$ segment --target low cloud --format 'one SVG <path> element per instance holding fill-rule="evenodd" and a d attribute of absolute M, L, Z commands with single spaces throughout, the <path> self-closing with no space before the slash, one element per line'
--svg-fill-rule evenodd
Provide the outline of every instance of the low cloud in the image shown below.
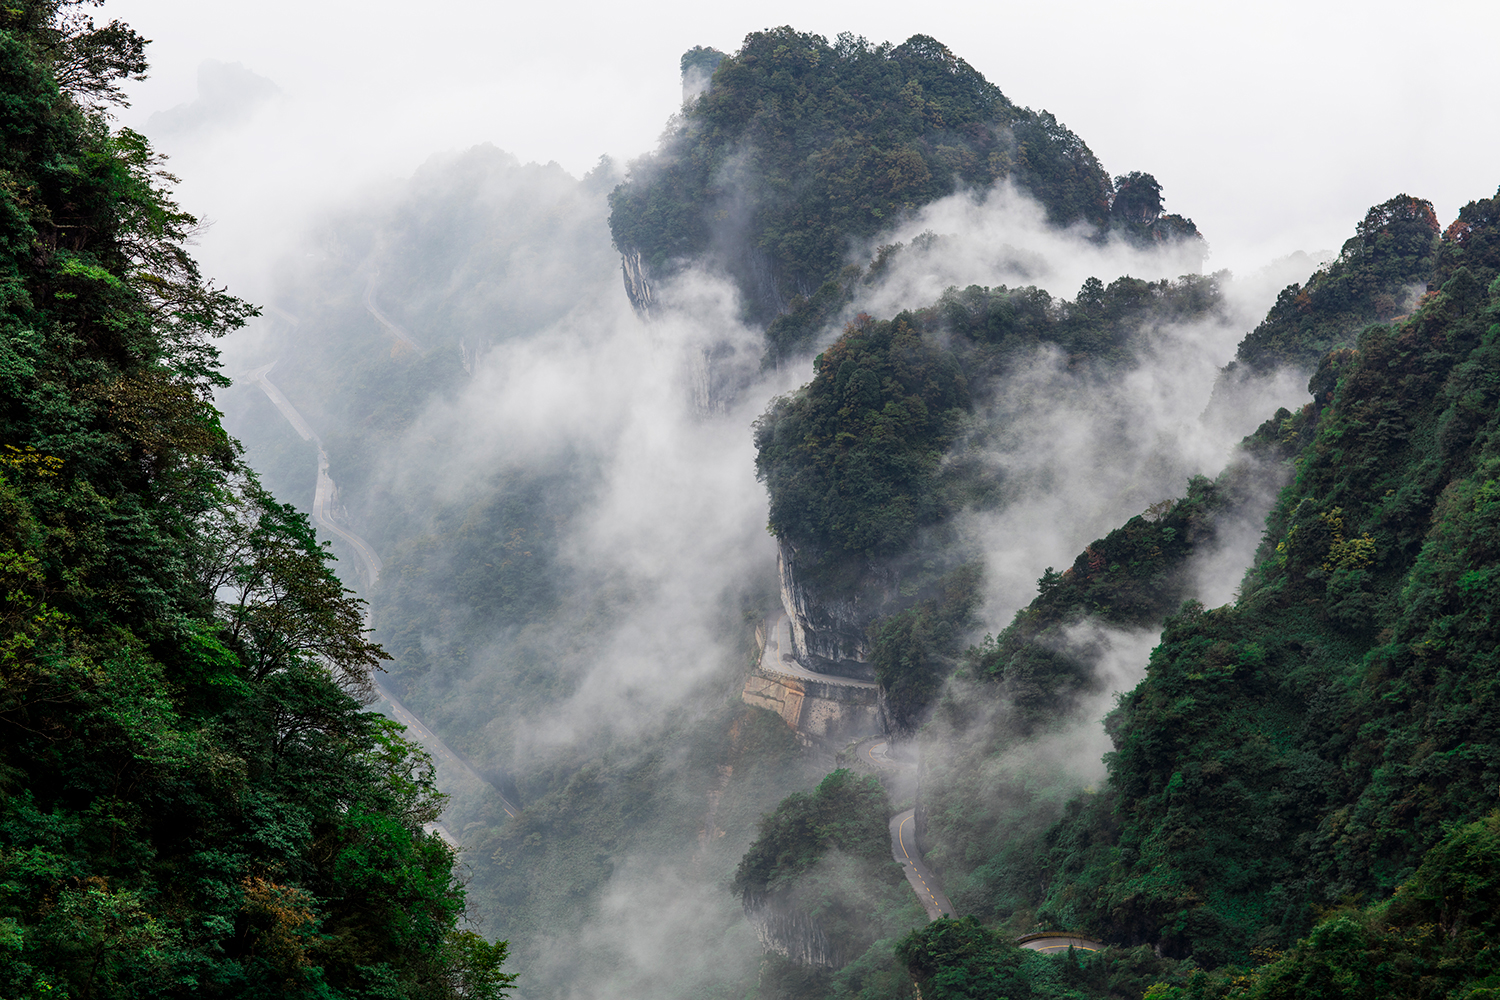
<path fill-rule="evenodd" d="M 145 124 L 150 135 L 175 135 L 243 124 L 251 118 L 259 108 L 279 95 L 282 91 L 273 81 L 255 73 L 239 62 L 229 63 L 207 60 L 199 65 L 197 77 L 197 95 L 194 100 L 151 115 Z"/>

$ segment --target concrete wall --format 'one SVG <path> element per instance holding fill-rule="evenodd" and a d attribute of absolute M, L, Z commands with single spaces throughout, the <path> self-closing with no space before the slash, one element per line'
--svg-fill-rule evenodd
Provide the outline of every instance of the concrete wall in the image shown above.
<path fill-rule="evenodd" d="M 878 691 L 872 687 L 832 684 L 753 672 L 746 682 L 742 696 L 745 702 L 777 713 L 804 739 L 839 747 L 851 740 L 882 731 Z"/>

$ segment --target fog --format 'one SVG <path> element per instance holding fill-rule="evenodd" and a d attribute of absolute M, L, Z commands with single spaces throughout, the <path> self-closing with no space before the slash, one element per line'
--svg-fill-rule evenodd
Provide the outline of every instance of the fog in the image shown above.
<path fill-rule="evenodd" d="M 783 23 L 829 36 L 848 29 L 879 41 L 926 33 L 948 44 L 1019 104 L 1051 110 L 1117 172 L 1139 169 L 1155 173 L 1176 210 L 1192 217 L 1213 243 L 1212 266 L 1244 272 L 1292 251 L 1338 246 L 1363 210 L 1401 191 L 1431 199 L 1446 220 L 1467 200 L 1492 194 L 1500 137 L 1486 128 L 1500 65 L 1465 53 L 1458 40 L 1491 37 L 1500 29 L 1500 8 L 1458 0 L 1437 0 L 1414 15 L 1410 5 L 1384 0 L 1359 7 L 1275 2 L 1215 8 L 1164 0 L 1123 7 L 1086 0 L 1031 5 L 872 4 L 852 16 L 846 4 L 771 1 L 746 14 L 740 8 L 676 2 L 640 9 L 598 2 L 559 8 L 438 2 L 420 11 L 383 4 L 297 4 L 276 0 L 246 8 L 179 0 L 108 0 L 103 16 L 124 18 L 151 39 L 152 78 L 130 88 L 135 102 L 120 121 L 144 130 L 153 114 L 199 101 L 199 68 L 207 61 L 239 65 L 278 86 L 282 94 L 232 135 L 157 137 L 185 179 L 185 203 L 222 223 L 202 245 L 211 272 L 258 296 L 263 275 L 249 255 L 323 201 L 373 180 L 406 175 L 433 153 L 492 141 L 528 162 L 556 160 L 577 177 L 606 152 L 623 162 L 647 150 L 681 97 L 677 57 L 695 44 L 732 51 L 747 32 Z M 1466 156 L 1449 154 L 1460 135 Z"/>
<path fill-rule="evenodd" d="M 1084 546 L 1157 501 L 1182 496 L 1191 475 L 1215 476 L 1230 460 L 1236 445 L 1281 406 L 1296 408 L 1306 401 L 1306 372 L 1286 371 L 1245 383 L 1230 407 L 1206 416 L 1218 374 L 1285 285 L 1307 277 L 1331 252 L 1287 254 L 1239 278 L 1226 271 L 1213 276 L 1221 296 L 1212 314 L 1189 323 L 1150 320 L 1136 333 L 1135 361 L 1105 382 L 1078 375 L 1056 347 L 1041 348 L 991 386 L 978 387 L 978 407 L 967 437 L 952 455 L 981 460 L 1006 493 L 999 511 L 967 514 L 962 529 L 968 544 L 982 552 L 988 581 L 983 620 L 1001 626 L 1032 599 L 1042 568 L 1067 565 Z M 1155 281 L 1198 273 L 1202 258 L 1201 243 L 1138 248 L 1116 238 L 1100 243 L 1085 225 L 1062 230 L 1048 225 L 1043 208 L 1007 182 L 987 191 L 964 190 L 926 206 L 874 243 L 904 243 L 876 285 L 861 291 L 824 333 L 819 346 L 836 337 L 843 322 L 864 311 L 880 317 L 932 304 L 949 288 L 972 285 L 1043 288 L 1059 299 L 1072 299 L 1089 276 L 1108 282 L 1126 276 Z M 1198 569 L 1204 595 L 1216 604 L 1228 600 L 1254 547 L 1226 542 Z M 876 248 L 872 242 L 850 258 L 868 260 Z M 1257 538 L 1261 513 L 1252 519 Z"/>
<path fill-rule="evenodd" d="M 588 890 L 513 913 L 503 903 L 513 879 L 492 862 L 515 857 L 482 786 L 453 782 L 449 822 L 467 846 L 474 911 L 486 932 L 512 937 L 530 996 L 645 996 L 665 981 L 682 990 L 753 974 L 755 946 L 724 883 L 760 812 L 808 777 L 793 766 L 758 799 L 747 793 L 712 861 L 683 868 L 681 826 L 709 809 L 709 773 L 690 747 L 744 671 L 746 620 L 774 607 L 775 541 L 765 532 L 767 497 L 755 478 L 751 424 L 774 396 L 796 389 L 812 372 L 808 358 L 761 372 L 762 332 L 744 324 L 735 288 L 722 276 L 691 268 L 661 286 L 649 320 L 629 307 L 605 230 L 603 197 L 615 175 L 607 164 L 586 181 L 483 148 L 429 160 L 408 180 L 365 190 L 324 212 L 280 263 L 269 316 L 238 347 L 260 363 L 281 357 L 276 377 L 326 436 L 349 516 L 377 531 L 387 573 L 373 597 L 378 635 L 397 653 L 393 676 L 410 704 L 485 764 L 514 774 L 537 809 L 589 820 L 597 806 L 574 790 L 585 779 L 609 800 L 646 795 L 654 805 L 580 882 L 567 850 L 534 858 L 522 881 Z M 1223 274 L 1220 308 L 1193 324 L 1155 323 L 1138 332 L 1137 362 L 1106 385 L 1072 372 L 1053 349 L 1041 349 L 984 389 L 960 451 L 980 456 L 1006 489 L 999 509 L 964 516 L 958 538 L 986 566 L 985 626 L 997 630 L 1029 599 L 1044 567 L 1067 564 L 1084 544 L 1161 498 L 1180 495 L 1190 474 L 1218 472 L 1238 439 L 1273 409 L 1304 397 L 1305 373 L 1265 380 L 1252 407 L 1219 425 L 1200 420 L 1218 371 L 1281 282 L 1307 266 L 1301 256 L 1241 283 Z M 849 304 L 849 314 L 924 305 L 954 282 L 1037 282 L 1068 296 L 1086 276 L 1170 276 L 1198 263 L 1192 248 L 1150 253 L 1050 229 L 1030 199 L 1007 188 L 945 198 L 885 238 L 932 232 Z M 1097 783 L 1107 742 L 1098 724 L 1112 696 L 1140 678 L 1151 636 L 1106 632 L 1076 637 L 1097 659 L 1102 683 L 1078 726 L 1012 751 L 988 768 L 1022 767 L 1066 790 Z M 530 614 L 465 596 L 445 581 L 468 579 L 476 559 L 533 558 L 543 545 L 553 554 L 541 571 L 557 590 Z M 1230 592 L 1249 556 L 1241 545 L 1202 565 L 1205 592 Z M 539 513 L 496 521 L 493 511 L 528 495 L 516 482 L 542 482 Z M 592 835 L 542 828 L 583 850 Z M 479 537 L 508 530 L 516 542 L 485 548 Z M 231 429 L 250 438 L 263 431 L 241 416 Z"/>
<path fill-rule="evenodd" d="M 1055 350 L 1040 349 L 980 392 L 959 449 L 1003 483 L 1003 504 L 961 515 L 955 544 L 985 565 L 984 628 L 997 631 L 1034 596 L 1037 577 L 1154 502 L 1183 495 L 1189 475 L 1215 475 L 1258 422 L 1305 399 L 1306 373 L 1283 372 L 1246 387 L 1233 413 L 1204 421 L 1217 374 L 1286 282 L 1303 279 L 1345 239 L 1368 206 L 1401 190 L 1436 200 L 1440 218 L 1491 190 L 1500 137 L 1470 130 L 1499 81 L 1489 60 L 1448 60 L 1444 74 L 1370 73 L 1367 67 L 1430 57 L 1398 24 L 1405 8 L 1375 4 L 1353 24 L 1287 4 L 1217 14 L 1163 3 L 1132 13 L 1074 3 L 977 12 L 969 5 L 868 8 L 854 24 L 833 4 L 764 5 L 749 24 L 730 8 L 586 6 L 548 14 L 447 3 L 424 9 L 258 6 L 253 13 L 161 0 L 111 0 L 106 9 L 154 39 L 155 72 L 118 116 L 172 155 L 182 204 L 212 221 L 199 247 L 206 272 L 268 308 L 264 318 L 223 345 L 231 372 L 282 359 L 274 376 L 329 445 L 344 511 L 382 553 L 388 573 L 371 597 L 381 640 L 400 653 L 392 675 L 422 713 L 484 764 L 514 772 L 535 809 L 517 826 L 546 848 L 511 841 L 483 787 L 450 787 L 480 929 L 514 939 L 522 997 L 688 994 L 755 976 L 755 938 L 725 886 L 760 813 L 817 776 L 805 763 L 759 772 L 713 730 L 743 677 L 754 620 L 775 608 L 775 555 L 749 427 L 771 401 L 811 377 L 809 357 L 761 371 L 762 331 L 744 324 L 735 288 L 722 275 L 690 268 L 662 286 L 651 319 L 630 309 L 606 226 L 605 195 L 681 101 L 677 56 L 696 43 L 733 51 L 745 32 L 773 24 L 899 40 L 920 31 L 947 43 L 1019 103 L 1055 111 L 1113 171 L 1150 170 L 1164 183 L 1169 210 L 1193 217 L 1209 243 L 1148 252 L 1047 226 L 1039 206 L 1011 187 L 954 193 L 849 254 L 861 265 L 885 242 L 908 247 L 821 335 L 824 345 L 860 310 L 882 317 L 932 303 L 950 286 L 1034 285 L 1070 299 L 1088 277 L 1166 279 L 1224 268 L 1216 312 L 1191 323 L 1147 322 L 1134 364 L 1107 385 L 1082 381 Z M 1072 724 L 985 765 L 1045 774 L 1063 791 L 1096 786 L 1108 742 L 1097 720 L 1141 675 L 1155 635 L 1082 624 L 1065 641 L 1090 653 L 1100 684 Z M 265 459 L 267 481 L 310 490 L 305 455 L 248 388 L 221 399 L 231 429 Z M 1230 601 L 1258 540 L 1269 490 L 1192 565 L 1200 600 Z M 1481 38 L 1500 18 L 1452 3 L 1425 14 Z M 611 808 L 610 841 L 593 846 L 594 821 Z M 1304 113 L 1336 92 L 1339 116 Z M 1462 131 L 1472 155 L 1438 155 Z"/>

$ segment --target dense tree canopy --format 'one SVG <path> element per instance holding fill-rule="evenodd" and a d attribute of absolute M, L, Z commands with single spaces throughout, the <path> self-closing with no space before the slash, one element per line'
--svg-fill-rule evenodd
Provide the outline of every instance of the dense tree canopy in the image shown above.
<path fill-rule="evenodd" d="M 1327 353 L 1308 387 L 1318 402 L 1263 425 L 1258 463 L 1275 467 L 1277 453 L 1293 456 L 1258 555 L 1235 603 L 1212 610 L 1190 602 L 1168 618 L 1144 679 L 1105 721 L 1114 744 L 1107 785 L 1063 808 L 1038 782 L 990 791 L 997 806 L 977 806 L 971 779 L 987 758 L 1017 752 L 1024 735 L 1067 730 L 1072 693 L 1089 689 L 1097 653 L 1059 629 L 1068 623 L 1134 627 L 1153 624 L 1182 596 L 1169 569 L 1235 481 L 1192 485 L 1188 498 L 1093 543 L 1065 574 L 1047 573 L 1037 599 L 998 640 L 973 651 L 972 680 L 992 679 L 1009 710 L 977 728 L 973 702 L 943 708 L 973 742 L 932 771 L 929 830 L 956 901 L 982 914 L 1082 929 L 1123 944 L 1149 943 L 1205 967 L 1247 961 L 1313 934 L 1242 995 L 1297 995 L 1290 982 L 1327 976 L 1368 983 L 1427 983 L 1409 995 L 1480 981 L 1488 971 L 1445 965 L 1448 945 L 1426 934 L 1407 893 L 1421 871 L 1453 860 L 1442 839 L 1489 812 L 1500 766 L 1494 726 L 1495 570 L 1495 414 L 1500 281 L 1443 260 L 1483 262 L 1494 233 L 1486 202 L 1475 202 L 1432 248 L 1425 204 L 1401 197 L 1371 211 L 1357 238 L 1379 262 L 1382 244 L 1406 233 L 1435 285 L 1409 316 L 1367 327 L 1350 348 Z M 1312 295 L 1308 323 L 1280 349 L 1310 352 L 1350 300 Z M 1232 976 L 1153 996 L 1239 995 Z M 1316 924 L 1321 908 L 1340 901 L 1368 907 Z M 1489 884 L 1493 860 L 1485 854 L 1467 885 Z M 1357 266 L 1329 268 L 1324 280 L 1353 281 Z"/>
<path fill-rule="evenodd" d="M 1086 144 L 1049 114 L 1018 107 L 960 57 L 929 36 L 916 35 L 899 45 L 877 44 L 843 33 L 834 41 L 785 27 L 749 34 L 740 49 L 716 66 L 712 87 L 671 124 L 657 153 L 633 165 L 629 179 L 611 195 L 611 233 L 623 253 L 639 253 L 654 272 L 665 273 L 690 259 L 715 258 L 739 281 L 753 318 L 765 323 L 786 309 L 795 296 L 811 296 L 841 270 L 850 251 L 910 210 L 966 185 L 982 188 L 1007 178 L 1041 202 L 1050 220 L 1062 226 L 1079 221 L 1107 229 L 1114 185 Z"/>
<path fill-rule="evenodd" d="M 198 222 L 172 202 L 158 158 L 139 134 L 111 131 L 96 106 L 118 98 L 117 80 L 144 72 L 143 39 L 118 22 L 98 29 L 71 4 L 41 1 L 0 11 L 0 715 L 0 992 L 8 997 L 281 996 L 290 988 L 325 997 L 497 995 L 509 977 L 497 971 L 505 950 L 457 928 L 464 900 L 449 848 L 422 829 L 441 809 L 430 760 L 389 721 L 361 710 L 371 671 L 386 655 L 364 635 L 362 604 L 340 585 L 305 518 L 267 495 L 221 427 L 209 393 L 222 385 L 212 339 L 241 325 L 255 310 L 203 280 L 185 245 Z"/>
<path fill-rule="evenodd" d="M 1409 308 L 1433 276 L 1434 256 L 1439 247 L 1439 226 L 1430 202 L 1403 194 L 1371 208 L 1337 258 L 1302 284 L 1288 285 L 1266 317 L 1240 345 L 1235 361 L 1259 372 L 1285 366 L 1312 370 L 1331 349 L 1346 345 L 1366 324 L 1390 321 Z M 1450 234 L 1450 244 L 1461 244 L 1468 231 L 1461 228 Z"/>

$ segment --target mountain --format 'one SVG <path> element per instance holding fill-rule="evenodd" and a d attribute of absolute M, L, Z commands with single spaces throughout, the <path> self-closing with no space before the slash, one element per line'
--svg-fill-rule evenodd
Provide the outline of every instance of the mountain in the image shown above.
<path fill-rule="evenodd" d="M 1484 886 L 1494 877 L 1492 837 L 1494 587 L 1490 517 L 1496 337 L 1500 335 L 1500 269 L 1483 248 L 1493 244 L 1496 198 L 1465 205 L 1457 222 L 1421 250 L 1430 287 L 1410 314 L 1364 327 L 1352 342 L 1323 356 L 1308 388 L 1316 402 L 1270 421 L 1258 436 L 1285 460 L 1287 481 L 1270 512 L 1258 553 L 1230 605 L 1134 606 L 1118 599 L 1141 572 L 1114 539 L 1151 530 L 1135 521 L 1089 548 L 1066 574 L 1044 577 L 1038 598 L 993 645 L 971 652 L 973 679 L 997 701 L 1030 708 L 1021 715 L 978 721 L 974 705 L 954 700 L 927 735 L 944 753 L 924 782 L 927 838 L 973 913 L 1091 930 L 1103 938 L 1229 970 L 1206 995 L 1280 996 L 1298 976 L 1323 977 L 1317 995 L 1442 995 L 1490 985 L 1492 973 L 1463 923 L 1485 910 Z M 1084 622 L 1154 629 L 1165 619 L 1145 677 L 1104 720 L 1112 746 L 1102 787 L 1065 805 L 1034 785 L 997 796 L 998 810 L 974 811 L 974 769 L 1009 755 L 1038 732 L 1065 732 L 1078 696 L 1099 684 L 1083 646 L 1060 658 L 1046 631 Z M 1307 284 L 1314 289 L 1358 272 L 1374 221 L 1428 216 L 1426 206 L 1404 196 L 1373 210 L 1338 262 Z M 1327 330 L 1346 315 L 1348 298 L 1329 296 L 1307 310 L 1304 342 L 1288 337 L 1279 349 L 1301 358 L 1329 345 Z M 1262 349 L 1295 285 L 1247 340 L 1241 359 Z M 1450 929 L 1442 938 L 1407 930 L 1425 919 Z M 1285 953 L 1247 978 L 1233 968 Z"/>
<path fill-rule="evenodd" d="M 748 35 L 739 51 L 716 62 L 706 86 L 669 125 L 658 151 L 632 166 L 630 176 L 610 195 L 610 231 L 625 260 L 627 286 L 638 308 L 649 303 L 651 286 L 689 266 L 708 264 L 731 275 L 741 293 L 747 318 L 768 326 L 768 351 L 776 358 L 804 348 L 816 329 L 810 315 L 822 317 L 838 290 L 850 255 L 912 209 L 959 190 L 1011 183 L 1043 204 L 1048 222 L 1059 227 L 1080 223 L 1147 242 L 1197 237 L 1191 221 L 1161 214 L 1160 184 L 1138 171 L 1120 179 L 1123 198 L 1088 146 L 1048 113 L 1021 108 L 939 41 L 923 35 L 879 46 L 845 32 L 830 44 L 826 38 L 781 27 Z"/>
<path fill-rule="evenodd" d="M 682 56 L 684 102 L 655 151 L 622 169 L 606 158 L 582 178 L 486 146 L 432 158 L 411 177 L 329 207 L 280 269 L 264 316 L 203 280 L 182 246 L 191 230 L 144 139 L 89 111 L 144 62 L 128 28 L 96 29 L 44 5 L 5 12 L 4 400 L 5 746 L 0 777 L 0 967 L 9 993 L 279 995 L 292 985 L 329 996 L 497 995 L 509 952 L 526 996 L 927 997 L 1483 996 L 1497 985 L 1489 953 L 1497 881 L 1493 598 L 1500 197 L 1468 204 L 1445 230 L 1428 202 L 1403 194 L 1371 209 L 1342 250 L 1274 298 L 1228 272 L 1202 274 L 1203 239 L 1147 172 L 1113 175 L 1050 113 L 1022 108 L 933 38 L 886 45 L 771 28 L 727 54 L 699 47 Z M 237 386 L 219 372 L 212 338 L 256 321 L 261 354 Z M 443 739 L 438 763 L 367 706 L 380 687 Z M 356 531 L 377 554 L 363 577 L 335 573 Z M 1021 947 L 1037 934 L 1081 945 L 1056 956 Z M 321 544 L 303 512 L 314 507 L 340 538 Z M 440 817 L 462 857 L 426 828 Z"/>

